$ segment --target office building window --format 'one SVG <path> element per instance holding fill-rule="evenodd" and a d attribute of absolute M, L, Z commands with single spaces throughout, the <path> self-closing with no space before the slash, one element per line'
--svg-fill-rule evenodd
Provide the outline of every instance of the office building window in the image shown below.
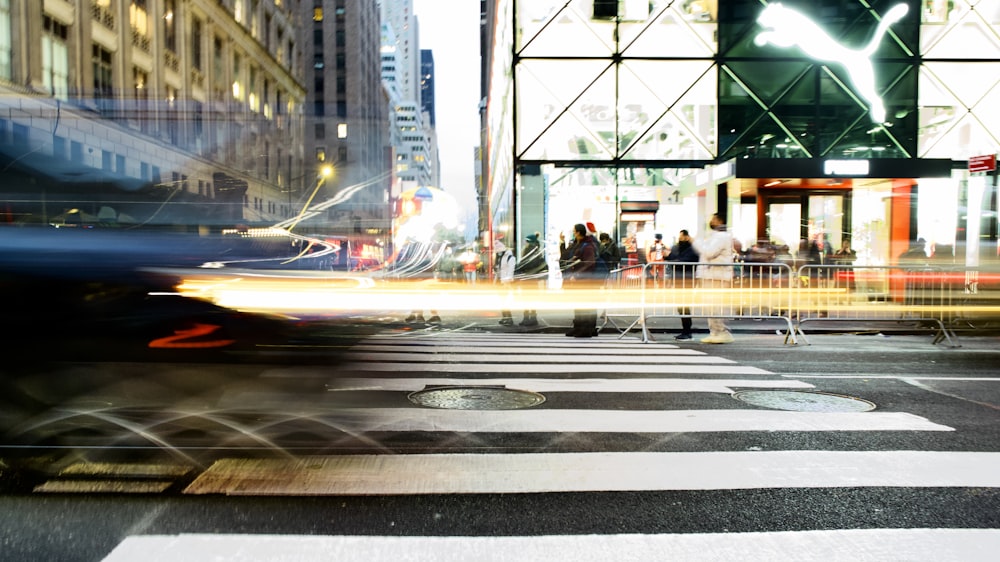
<path fill-rule="evenodd" d="M 42 39 L 42 67 L 43 83 L 47 92 L 57 99 L 68 100 L 69 84 L 69 62 L 67 41 L 68 27 L 47 16 L 44 16 L 44 31 Z"/>
<path fill-rule="evenodd" d="M 112 61 L 112 53 L 95 43 L 92 47 L 92 68 L 94 80 L 94 87 L 93 92 L 95 105 L 100 112 L 105 113 L 113 112 L 114 108 L 113 72 Z"/>
<path fill-rule="evenodd" d="M 12 80 L 12 40 L 10 8 L 10 0 L 0 0 L 0 79 Z"/>

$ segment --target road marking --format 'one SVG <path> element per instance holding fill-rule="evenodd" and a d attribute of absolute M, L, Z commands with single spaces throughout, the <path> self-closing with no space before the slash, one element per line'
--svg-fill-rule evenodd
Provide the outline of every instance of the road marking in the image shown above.
<path fill-rule="evenodd" d="M 312 562 L 335 560 L 346 562 L 472 560 L 487 562 L 574 560 L 580 562 L 605 562 L 611 560 L 759 561 L 790 560 L 817 562 L 869 560 L 915 560 L 966 561 L 990 560 L 1000 549 L 1000 531 L 992 529 L 845 529 L 839 530 L 682 534 L 642 534 L 473 537 L 264 535 L 218 534 L 148 535 L 126 537 L 103 562 L 132 562 L 136 560 L 154 560 L 158 562 L 196 562 L 222 560 L 260 561 L 289 560 Z"/>
<path fill-rule="evenodd" d="M 491 494 L 618 491 L 710 490 L 794 488 L 883 487 L 1000 487 L 1000 453 L 896 451 L 766 451 L 762 452 L 601 452 L 579 453 L 349 455 L 284 459 L 222 459 L 217 461 L 184 490 L 189 494 L 267 495 L 349 495 Z"/>
<path fill-rule="evenodd" d="M 931 422 L 924 418 L 906 413 L 882 412 L 807 412 L 735 409 L 731 410 L 608 410 L 593 409 L 453 410 L 414 407 L 410 408 L 343 408 L 323 414 L 333 429 L 353 434 L 377 432 L 536 433 L 572 433 L 576 432 L 609 433 L 648 433 L 777 431 L 800 432 L 833 431 L 954 431 L 949 427 Z"/>
<path fill-rule="evenodd" d="M 497 354 L 485 353 L 483 349 L 476 353 L 471 353 L 466 348 L 464 353 L 448 353 L 447 361 L 482 363 L 534 363 L 538 364 L 559 363 L 567 363 L 571 364 L 584 363 L 618 364 L 659 363 L 667 362 L 677 364 L 722 363 L 735 363 L 735 361 L 719 357 L 706 355 L 697 356 L 679 355 L 664 356 L 628 355 L 597 355 L 577 353 L 572 355 L 541 354 L 537 355 L 510 353 Z M 440 362 L 443 358 L 437 354 L 415 354 L 401 350 L 395 353 L 377 352 L 347 352 L 342 355 L 346 359 L 361 361 L 391 362 L 403 360 L 407 362 Z"/>
<path fill-rule="evenodd" d="M 509 373 L 568 373 L 575 374 L 621 372 L 620 368 L 615 370 L 615 363 L 605 364 L 576 364 L 556 363 L 541 365 L 536 363 L 524 364 L 433 363 L 381 362 L 379 363 L 345 363 L 339 367 L 341 372 L 358 371 L 407 373 L 412 372 Z M 774 373 L 754 367 L 741 366 L 736 364 L 714 365 L 633 364 L 626 367 L 629 374 L 701 374 L 724 375 L 770 375 Z"/>
<path fill-rule="evenodd" d="M 536 353 L 543 352 L 547 354 L 568 355 L 579 354 L 582 348 L 592 352 L 592 348 L 583 348 L 576 346 L 569 346 L 563 347 L 550 344 L 532 345 L 489 345 L 477 342 L 462 346 L 455 345 L 450 340 L 447 345 L 409 345 L 402 343 L 393 345 L 377 344 L 358 344 L 351 347 L 352 350 L 363 351 L 377 351 L 392 352 L 396 351 L 416 354 L 425 353 L 468 353 L 471 347 L 481 350 L 493 350 L 511 354 L 518 353 Z M 647 346 L 643 347 L 625 346 L 603 346 L 599 347 L 601 355 L 634 355 L 638 352 L 651 356 L 706 355 L 705 352 L 693 349 L 681 349 L 674 347 Z"/>
<path fill-rule="evenodd" d="M 535 392 L 619 392 L 624 393 L 655 392 L 693 392 L 732 393 L 734 388 L 777 388 L 812 389 L 813 385 L 799 381 L 735 379 L 566 379 L 504 378 L 479 379 L 459 378 L 337 378 L 327 384 L 327 390 L 332 392 L 347 391 L 417 391 L 429 386 L 502 386 L 510 388 L 528 387 Z"/>

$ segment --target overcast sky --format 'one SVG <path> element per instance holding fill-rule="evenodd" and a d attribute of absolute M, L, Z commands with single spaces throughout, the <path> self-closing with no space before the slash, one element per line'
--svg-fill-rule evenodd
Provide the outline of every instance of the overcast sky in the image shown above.
<path fill-rule="evenodd" d="M 475 217 L 475 203 L 474 147 L 479 146 L 479 121 L 478 106 L 480 99 L 479 34 L 480 0 L 413 0 L 414 12 L 418 19 L 420 49 L 432 49 L 435 66 L 435 90 L 436 122 L 441 170 L 440 188 L 454 195 L 462 209 Z"/>

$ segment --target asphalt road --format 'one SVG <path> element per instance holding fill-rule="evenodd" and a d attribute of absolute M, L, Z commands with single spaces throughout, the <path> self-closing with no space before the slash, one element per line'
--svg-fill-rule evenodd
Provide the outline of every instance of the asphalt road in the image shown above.
<path fill-rule="evenodd" d="M 225 356 L 116 360 L 54 358 L 5 368 L 0 421 L 5 431 L 0 469 L 0 560 L 134 560 L 168 560 L 483 559 L 487 560 L 634 559 L 992 559 L 1000 537 L 1000 337 L 961 335 L 959 348 L 934 345 L 930 335 L 810 334 L 811 345 L 788 346 L 767 327 L 739 325 L 733 345 L 676 344 L 668 333 L 654 333 L 656 344 L 606 333 L 591 341 L 562 337 L 555 328 L 530 331 L 495 326 L 495 318 L 447 318 L 440 326 L 408 325 L 390 317 L 378 336 L 328 326 Z M 474 387 L 464 400 L 504 400 L 500 388 L 538 393 L 545 403 L 516 410 L 423 409 L 411 400 L 413 392 L 440 385 Z"/>

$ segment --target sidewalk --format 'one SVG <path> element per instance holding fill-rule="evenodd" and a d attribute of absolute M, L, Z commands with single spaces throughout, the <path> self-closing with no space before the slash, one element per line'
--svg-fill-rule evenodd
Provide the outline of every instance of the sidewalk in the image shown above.
<path fill-rule="evenodd" d="M 839 321 L 806 324 L 802 326 L 810 345 L 821 345 L 831 343 L 842 345 L 846 336 L 857 336 L 869 341 L 882 338 L 888 346 L 893 340 L 934 347 L 949 348 L 947 340 L 934 344 L 937 328 L 929 326 L 923 329 L 913 322 L 863 322 Z M 539 326 L 525 327 L 517 325 L 522 319 L 521 311 L 513 311 L 514 326 L 499 325 L 500 313 L 481 312 L 443 313 L 441 326 L 443 330 L 471 329 L 499 334 L 512 333 L 564 334 L 572 327 L 573 311 L 543 311 L 538 314 Z M 744 342 L 764 342 L 783 345 L 787 323 L 781 319 L 768 320 L 734 319 L 726 322 L 736 339 L 735 345 Z M 655 343 L 675 343 L 686 346 L 693 345 L 705 347 L 699 340 L 709 334 L 704 318 L 694 318 L 694 339 L 684 342 L 677 342 L 672 337 L 680 331 L 680 319 L 668 318 L 650 319 L 648 330 Z M 950 327 L 960 348 L 992 350 L 1000 350 L 1000 327 L 976 328 L 958 325 Z M 599 316 L 598 323 L 603 337 L 616 337 L 622 334 L 610 322 L 605 324 Z M 641 327 L 634 327 L 621 340 L 642 341 Z M 628 324 L 617 319 L 618 326 L 623 330 Z M 800 335 L 798 345 L 806 345 Z"/>

